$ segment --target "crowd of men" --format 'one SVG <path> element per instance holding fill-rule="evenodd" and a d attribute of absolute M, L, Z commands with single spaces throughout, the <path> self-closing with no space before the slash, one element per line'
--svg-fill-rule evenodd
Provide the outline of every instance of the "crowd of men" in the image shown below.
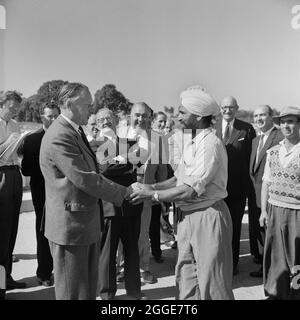
<path fill-rule="evenodd" d="M 6 91 L 0 98 L 0 294 L 4 299 L 6 290 L 26 287 L 26 283 L 15 281 L 11 276 L 14 246 L 16 240 L 22 195 L 22 174 L 30 177 L 30 185 L 36 217 L 37 265 L 36 275 L 39 284 L 47 287 L 54 285 L 56 300 L 97 299 L 114 300 L 118 282 L 124 281 L 127 294 L 131 299 L 148 299 L 141 291 L 141 283 L 154 283 L 158 280 L 149 267 L 152 254 L 156 263 L 163 263 L 160 237 L 162 212 L 166 218 L 169 207 L 173 204 L 178 255 L 175 270 L 177 299 L 233 300 L 232 277 L 238 274 L 241 228 L 246 205 L 248 204 L 250 248 L 254 261 L 261 266 L 248 276 L 263 278 L 265 293 L 268 299 L 300 299 L 299 273 L 300 263 L 300 109 L 296 107 L 284 107 L 276 118 L 270 106 L 262 105 L 255 109 L 253 119 L 256 131 L 252 125 L 236 118 L 239 107 L 237 100 L 231 96 L 226 97 L 218 104 L 212 96 L 199 86 L 190 87 L 181 93 L 178 114 L 178 126 L 161 111 L 156 113 L 144 102 L 134 103 L 128 117 L 118 117 L 111 109 L 103 108 L 92 115 L 92 97 L 88 88 L 80 83 L 67 83 L 61 89 L 57 103 L 49 101 L 41 106 L 40 113 L 43 125 L 41 129 L 21 135 L 19 124 L 13 119 L 22 101 L 21 96 L 14 91 Z"/>

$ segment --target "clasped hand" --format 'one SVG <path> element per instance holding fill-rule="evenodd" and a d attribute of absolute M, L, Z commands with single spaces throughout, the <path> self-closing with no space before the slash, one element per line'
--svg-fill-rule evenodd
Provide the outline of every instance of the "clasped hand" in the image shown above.
<path fill-rule="evenodd" d="M 129 202 L 135 205 L 141 203 L 145 200 L 150 200 L 153 194 L 153 189 L 151 185 L 144 184 L 137 182 L 136 182 L 134 183 L 128 187 L 127 186 L 127 191 L 125 197 L 126 200 L 129 200 Z"/>

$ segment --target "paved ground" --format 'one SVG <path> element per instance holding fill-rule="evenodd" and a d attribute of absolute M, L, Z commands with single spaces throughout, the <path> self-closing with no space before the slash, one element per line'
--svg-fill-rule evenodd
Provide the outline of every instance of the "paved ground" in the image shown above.
<path fill-rule="evenodd" d="M 35 251 L 36 247 L 34 226 L 35 220 L 34 212 L 28 212 L 20 214 L 20 220 L 19 231 L 15 249 L 15 254 L 21 260 L 13 265 L 13 276 L 15 280 L 26 281 L 28 288 L 21 290 L 13 290 L 7 292 L 7 299 L 12 300 L 55 300 L 54 287 L 48 288 L 39 286 L 35 277 L 35 272 L 37 264 Z M 249 251 L 247 215 L 245 215 L 243 221 L 240 262 L 239 267 L 239 274 L 234 277 L 233 286 L 235 298 L 238 300 L 258 300 L 265 299 L 262 284 L 262 279 L 252 278 L 248 276 L 249 272 L 258 269 L 258 266 L 253 263 Z M 177 250 L 172 249 L 162 244 L 164 263 L 160 264 L 151 261 L 151 266 L 154 273 L 158 278 L 157 284 L 147 284 L 142 287 L 143 292 L 151 299 L 166 300 L 164 299 L 172 300 L 175 296 L 175 288 L 174 269 L 176 261 Z M 117 292 L 118 299 L 126 299 L 125 291 L 122 283 Z"/>

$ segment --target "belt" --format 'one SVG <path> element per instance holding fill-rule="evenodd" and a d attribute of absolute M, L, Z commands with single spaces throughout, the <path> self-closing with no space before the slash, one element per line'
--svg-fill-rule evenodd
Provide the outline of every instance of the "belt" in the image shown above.
<path fill-rule="evenodd" d="M 137 173 L 136 172 L 137 176 L 142 177 L 144 177 L 144 173 Z"/>
<path fill-rule="evenodd" d="M 0 166 L 0 170 L 7 170 L 5 169 L 10 170 L 15 169 L 19 169 L 19 166 L 17 165 L 3 165 L 5 166 Z"/>

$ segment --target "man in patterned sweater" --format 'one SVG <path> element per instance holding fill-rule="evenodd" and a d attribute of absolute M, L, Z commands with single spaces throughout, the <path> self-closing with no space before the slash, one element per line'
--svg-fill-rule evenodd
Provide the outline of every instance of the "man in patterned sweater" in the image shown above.
<path fill-rule="evenodd" d="M 261 199 L 261 209 L 260 224 L 267 226 L 265 246 L 264 250 L 263 273 L 265 294 L 271 299 L 300 299 L 300 287 L 299 283 L 300 273 L 300 177 L 300 109 L 295 107 L 287 107 L 282 111 L 278 117 L 274 117 L 274 121 L 281 124 L 279 125 L 284 136 L 284 140 L 279 144 L 268 150 L 266 163 L 263 180 Z"/>

